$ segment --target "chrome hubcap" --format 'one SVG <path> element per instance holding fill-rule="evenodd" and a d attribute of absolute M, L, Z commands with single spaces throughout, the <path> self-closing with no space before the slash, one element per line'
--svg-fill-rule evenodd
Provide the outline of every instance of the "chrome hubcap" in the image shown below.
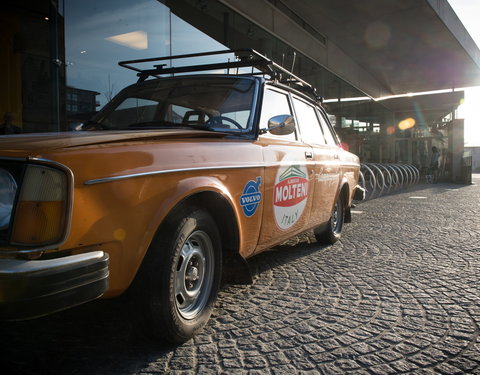
<path fill-rule="evenodd" d="M 213 280 L 213 247 L 209 237 L 204 231 L 196 231 L 186 240 L 181 250 L 177 265 L 174 284 L 175 300 L 177 308 L 182 317 L 186 319 L 192 319 L 201 312 L 206 305 L 208 300 Z"/>
<path fill-rule="evenodd" d="M 336 203 L 334 209 L 334 211 L 332 217 L 332 227 L 335 231 L 337 229 L 338 221 L 338 203 Z"/>
<path fill-rule="evenodd" d="M 337 201 L 335 204 L 334 210 L 332 214 L 331 221 L 331 227 L 333 232 L 338 234 L 341 230 L 342 223 L 342 219 L 341 215 L 343 214 L 341 204 Z"/>

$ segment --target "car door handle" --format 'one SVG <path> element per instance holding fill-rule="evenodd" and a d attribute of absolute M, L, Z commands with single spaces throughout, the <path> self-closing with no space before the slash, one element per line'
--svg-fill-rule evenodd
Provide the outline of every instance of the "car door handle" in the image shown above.
<path fill-rule="evenodd" d="M 334 159 L 339 159 L 339 155 L 337 154 L 335 154 L 334 157 Z"/>
<path fill-rule="evenodd" d="M 309 151 L 306 151 L 305 154 L 305 158 L 308 159 L 313 159 L 313 153 Z"/>

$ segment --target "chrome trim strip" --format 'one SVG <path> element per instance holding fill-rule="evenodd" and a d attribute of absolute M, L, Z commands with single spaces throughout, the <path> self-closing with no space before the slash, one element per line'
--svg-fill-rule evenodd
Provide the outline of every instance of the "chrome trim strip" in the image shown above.
<path fill-rule="evenodd" d="M 8 259 L 0 259 L 0 276 L 17 275 L 26 275 L 54 269 L 58 269 L 91 261 L 98 261 L 102 259 L 105 253 L 102 251 L 95 251 L 91 252 L 59 258 L 43 260 L 30 260 Z"/>
<path fill-rule="evenodd" d="M 248 165 L 234 166 L 218 166 L 204 167 L 188 168 L 170 169 L 166 170 L 137 173 L 125 175 L 114 176 L 95 179 L 88 180 L 83 183 L 86 185 L 92 185 L 128 179 L 140 177 L 159 175 L 171 173 L 176 173 L 196 171 L 209 171 L 213 170 L 236 169 L 261 168 L 276 167 L 292 165 L 315 165 L 319 164 L 323 165 L 323 163 L 312 160 L 313 161 L 293 161 L 273 163 L 265 163 Z M 354 163 L 343 163 L 338 161 L 328 163 L 344 166 L 359 167 L 359 165 Z"/>
<path fill-rule="evenodd" d="M 314 165 L 316 162 L 294 162 L 290 161 L 287 163 L 273 163 L 269 164 L 267 163 L 247 165 L 235 166 L 218 166 L 204 167 L 188 168 L 172 169 L 139 173 L 126 175 L 115 176 L 88 180 L 83 183 L 86 185 L 91 185 L 110 182 L 134 178 L 147 176 L 160 175 L 170 173 L 175 173 L 197 171 L 223 170 L 226 169 L 237 169 L 260 168 L 280 166 L 289 165 Z"/>

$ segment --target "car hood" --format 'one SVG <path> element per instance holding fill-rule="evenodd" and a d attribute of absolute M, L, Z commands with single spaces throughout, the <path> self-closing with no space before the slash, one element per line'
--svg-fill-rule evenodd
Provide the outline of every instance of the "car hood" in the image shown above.
<path fill-rule="evenodd" d="M 166 130 L 162 129 L 153 131 L 93 131 L 71 132 L 45 133 L 36 133 L 4 136 L 0 136 L 0 152 L 26 152 L 26 153 L 77 147 L 100 144 L 138 141 L 161 140 L 161 139 L 196 138 L 206 137 L 213 138 L 224 137 L 228 134 L 202 130 Z"/>

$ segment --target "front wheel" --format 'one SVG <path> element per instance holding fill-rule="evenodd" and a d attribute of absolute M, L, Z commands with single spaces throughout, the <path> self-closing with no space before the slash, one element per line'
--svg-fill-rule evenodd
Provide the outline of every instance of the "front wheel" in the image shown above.
<path fill-rule="evenodd" d="M 216 224 L 209 214 L 201 210 L 193 210 L 188 213 L 179 213 L 170 217 L 157 235 L 144 262 L 145 267 L 142 271 L 142 281 L 139 285 L 142 299 L 141 310 L 147 332 L 166 341 L 173 343 L 183 343 L 192 337 L 205 326 L 210 317 L 219 288 L 221 277 L 221 240 Z"/>
<path fill-rule="evenodd" d="M 314 234 L 318 242 L 328 244 L 332 244 L 336 242 L 340 239 L 342 230 L 343 228 L 345 212 L 344 203 L 341 195 L 339 195 L 335 203 L 330 219 L 327 224 L 321 227 L 314 230 Z"/>

